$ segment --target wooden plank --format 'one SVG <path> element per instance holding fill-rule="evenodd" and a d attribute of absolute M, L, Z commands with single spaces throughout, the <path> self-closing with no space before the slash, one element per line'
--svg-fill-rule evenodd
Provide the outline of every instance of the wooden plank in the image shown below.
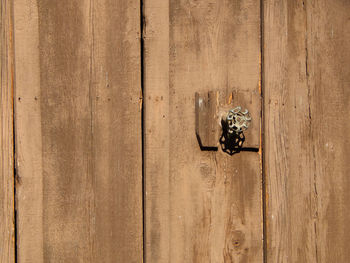
<path fill-rule="evenodd" d="M 302 1 L 265 1 L 264 36 L 264 91 L 265 111 L 264 115 L 265 123 L 264 156 L 267 181 L 267 215 L 266 219 L 267 239 L 267 262 L 316 262 L 314 247 L 315 239 L 313 221 L 313 198 L 314 185 L 311 177 L 313 162 L 310 155 L 312 150 L 310 140 L 309 95 L 306 71 L 306 13 Z"/>
<path fill-rule="evenodd" d="M 141 85 L 140 8 L 140 0 L 99 0 L 93 2 L 93 30 L 94 34 L 92 68 L 93 73 L 92 80 L 93 86 L 92 90 L 93 152 L 92 160 L 94 179 L 96 234 L 95 245 L 95 259 L 91 262 L 142 262 L 143 255 L 142 182 L 142 161 L 141 96 Z"/>
<path fill-rule="evenodd" d="M 1 152 L 0 165 L 0 235 L 0 262 L 15 262 L 15 245 L 14 190 L 14 177 L 13 124 L 13 98 L 14 76 L 13 31 L 12 1 L 1 0 L 1 9 L 0 30 L 1 34 L 0 43 L 0 52 L 1 86 L 0 103 L 1 119 L 0 123 L 1 133 L 0 148 Z"/>
<path fill-rule="evenodd" d="M 17 185 L 16 183 L 17 217 L 17 262 L 30 262 L 35 261 L 40 263 L 44 261 L 43 248 L 43 191 L 42 142 L 41 115 L 41 109 L 39 101 L 40 97 L 40 68 L 39 55 L 38 8 L 36 1 L 26 5 L 24 1 L 16 1 L 14 4 L 14 22 L 15 24 L 14 33 L 16 41 L 15 46 L 16 82 L 15 97 L 16 157 Z"/>
<path fill-rule="evenodd" d="M 146 262 L 263 262 L 262 235 L 262 218 L 260 156 L 255 152 L 244 152 L 231 156 L 221 151 L 201 151 L 196 138 L 195 129 L 195 94 L 218 90 L 229 100 L 232 90 L 245 90 L 249 92 L 259 92 L 260 59 L 260 18 L 259 1 L 173 1 L 154 0 L 145 2 L 145 97 L 145 160 L 146 204 L 145 216 Z M 260 109 L 260 103 L 253 106 Z"/>
<path fill-rule="evenodd" d="M 15 2 L 16 102 L 16 124 L 19 182 L 17 189 L 18 211 L 18 262 L 139 262 L 142 257 L 142 215 L 141 127 L 139 99 L 140 86 L 139 5 L 137 1 L 127 4 L 122 1 L 52 1 L 42 0 L 29 2 L 20 0 Z"/>
<path fill-rule="evenodd" d="M 143 26 L 144 50 L 144 153 L 145 206 L 144 215 L 145 224 L 144 235 L 145 243 L 144 254 L 145 262 L 169 262 L 171 233 L 170 228 L 170 219 L 172 214 L 170 208 L 170 182 L 169 178 L 170 166 L 170 155 L 169 151 L 170 147 L 169 106 L 170 99 L 169 84 L 169 1 L 152 1 L 144 1 L 144 22 Z"/>
<path fill-rule="evenodd" d="M 312 129 L 314 162 L 313 171 L 315 191 L 315 228 L 317 261 L 322 262 L 348 262 L 350 257 L 349 243 L 350 239 L 350 181 L 349 177 L 350 171 L 350 164 L 349 160 L 350 152 L 350 106 L 349 102 L 350 90 L 350 2 L 345 0 L 337 0 L 331 2 L 324 0 L 307 3 L 308 55 L 308 68 L 310 92 L 310 114 Z"/>
<path fill-rule="evenodd" d="M 349 48 L 350 36 L 349 23 L 350 5 L 348 1 L 279 1 L 269 0 L 265 2 L 264 17 L 264 24 L 265 128 L 265 164 L 267 180 L 267 212 L 266 216 L 267 244 L 267 262 L 347 262 L 350 256 L 347 244 L 350 238 L 348 223 L 350 219 L 349 206 L 349 181 L 348 176 L 350 169 L 348 158 L 350 153 L 349 120 L 349 70 L 350 54 Z"/>

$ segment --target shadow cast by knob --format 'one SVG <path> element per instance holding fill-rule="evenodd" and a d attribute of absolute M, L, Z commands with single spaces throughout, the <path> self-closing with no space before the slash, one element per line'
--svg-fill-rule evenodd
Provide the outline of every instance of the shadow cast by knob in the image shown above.
<path fill-rule="evenodd" d="M 228 127 L 226 122 L 222 120 L 221 123 L 222 127 L 222 131 L 223 131 L 219 141 L 221 146 L 221 149 L 226 153 L 230 155 L 233 155 L 238 153 L 242 151 L 257 152 L 258 152 L 258 148 L 244 148 L 243 145 L 245 140 L 245 136 L 243 132 L 239 133 L 234 133 L 236 132 L 230 133 L 228 131 Z"/>

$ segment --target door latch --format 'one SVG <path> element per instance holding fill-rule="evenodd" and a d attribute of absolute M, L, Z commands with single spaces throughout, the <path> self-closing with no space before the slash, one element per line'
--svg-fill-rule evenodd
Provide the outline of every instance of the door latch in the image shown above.
<path fill-rule="evenodd" d="M 223 151 L 231 155 L 243 151 L 252 151 L 257 152 L 259 148 L 260 138 L 260 109 L 261 101 L 258 93 L 234 90 L 231 93 L 215 91 L 204 92 L 195 94 L 195 115 L 196 119 L 195 126 L 197 139 L 201 150 L 208 151 L 217 151 L 220 146 Z"/>

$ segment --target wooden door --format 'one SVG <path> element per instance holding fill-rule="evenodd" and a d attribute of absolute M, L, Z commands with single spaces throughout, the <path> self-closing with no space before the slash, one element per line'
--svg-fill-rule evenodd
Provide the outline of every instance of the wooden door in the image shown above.
<path fill-rule="evenodd" d="M 225 101 L 232 99 L 232 92 L 236 90 L 247 93 L 247 97 L 260 93 L 260 9 L 259 1 L 159 1 L 145 1 L 145 23 L 144 36 L 145 46 L 144 84 L 145 118 L 144 123 L 145 171 L 145 256 L 146 262 L 245 262 L 263 262 L 263 236 L 261 152 L 244 152 L 231 156 L 221 151 L 201 151 L 195 133 L 195 92 L 219 91 Z M 258 102 L 250 105 L 260 113 L 262 105 Z M 260 122 L 259 116 L 254 122 L 258 131 Z"/>
<path fill-rule="evenodd" d="M 284 262 L 348 262 L 350 257 L 348 246 L 350 235 L 350 182 L 348 178 L 350 154 L 350 2 L 346 0 L 143 0 L 60 0 L 1 0 L 0 39 L 1 68 L 0 249 L 0 262 L 182 262 Z M 219 114 L 235 106 L 244 106 L 251 113 L 252 121 L 245 133 L 243 148 L 233 154 L 224 151 L 215 131 L 221 132 Z M 196 108 L 198 95 L 208 101 L 211 110 L 199 124 Z M 211 140 L 211 147 L 201 147 L 197 125 Z"/>

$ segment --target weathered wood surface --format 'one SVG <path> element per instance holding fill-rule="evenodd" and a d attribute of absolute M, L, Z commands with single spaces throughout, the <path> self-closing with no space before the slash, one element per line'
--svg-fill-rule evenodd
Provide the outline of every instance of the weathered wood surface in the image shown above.
<path fill-rule="evenodd" d="M 350 167 L 349 103 L 350 69 L 350 3 L 345 0 L 291 1 L 263 0 L 263 22 L 264 159 L 266 196 L 262 195 L 261 155 L 255 152 L 243 152 L 231 156 L 221 151 L 201 151 L 196 138 L 195 94 L 219 90 L 223 101 L 242 100 L 240 96 L 231 96 L 233 91 L 242 94 L 256 115 L 260 108 L 260 1 L 216 0 L 201 1 L 145 0 L 144 40 L 145 112 L 144 126 L 145 222 L 145 262 L 263 262 L 263 227 L 262 204 L 266 203 L 265 262 L 347 262 L 350 257 L 349 249 Z M 0 232 L 0 262 L 11 262 L 15 260 L 13 145 L 13 86 L 15 82 L 15 109 L 17 169 L 17 235 L 18 262 L 142 262 L 142 185 L 140 43 L 140 1 L 104 0 L 84 1 L 14 0 L 14 37 L 12 32 L 11 7 L 9 1 L 1 0 L 1 129 Z M 259 146 L 260 118 L 253 117 L 253 129 L 249 130 L 246 145 Z"/>
<path fill-rule="evenodd" d="M 0 262 L 15 262 L 15 241 L 14 196 L 14 168 L 13 139 L 13 97 L 14 77 L 13 32 L 12 1 L 1 0 L 0 27 L 0 61 L 1 77 L 0 81 L 1 85 L 0 106 L 1 119 L 0 124 L 1 133 L 0 144 L 1 155 L 0 162 L 0 248 Z"/>
<path fill-rule="evenodd" d="M 145 49 L 145 123 L 145 224 L 145 257 L 147 262 L 263 262 L 263 256 L 261 178 L 260 155 L 255 152 L 245 152 L 231 156 L 221 151 L 201 151 L 196 138 L 195 129 L 195 94 L 215 90 L 222 91 L 228 101 L 231 93 L 235 89 L 259 93 L 260 60 L 260 18 L 259 1 L 254 0 L 244 1 L 175 1 L 154 0 L 145 2 L 145 29 L 144 33 Z"/>
<path fill-rule="evenodd" d="M 140 1 L 113 1 L 107 0 L 85 1 L 50 1 L 46 0 L 30 1 L 19 0 L 14 2 L 16 71 L 16 147 L 19 180 L 17 184 L 18 234 L 18 262 L 142 262 L 142 180 L 140 82 Z"/>
<path fill-rule="evenodd" d="M 267 179 L 267 213 L 266 222 L 267 244 L 267 262 L 348 262 L 350 257 L 349 243 L 350 237 L 350 181 L 349 177 L 350 169 L 349 161 L 350 151 L 350 106 L 349 102 L 350 92 L 350 2 L 345 0 L 291 1 L 265 0 L 264 5 L 264 59 L 265 143 L 265 171 Z"/>

